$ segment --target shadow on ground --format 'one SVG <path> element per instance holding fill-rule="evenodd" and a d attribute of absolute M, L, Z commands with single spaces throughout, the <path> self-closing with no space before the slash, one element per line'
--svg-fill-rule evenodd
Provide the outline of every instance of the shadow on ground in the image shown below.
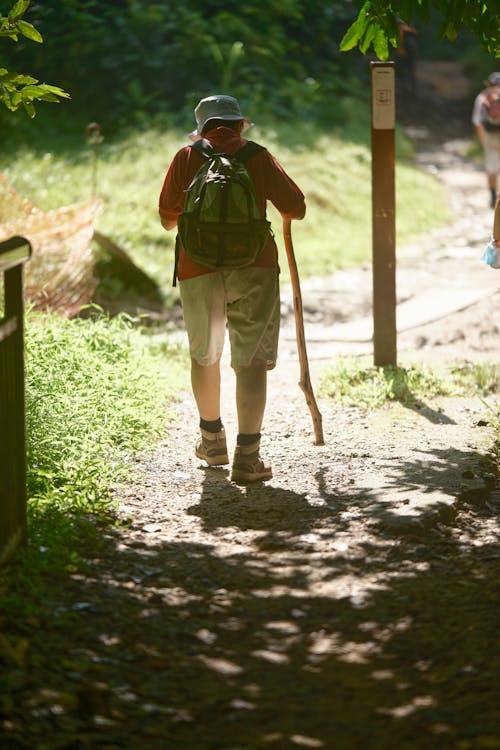
<path fill-rule="evenodd" d="M 212 543 L 167 539 L 161 522 L 156 525 L 95 525 L 90 517 L 79 519 L 66 543 L 82 556 L 49 580 L 42 574 L 36 582 L 17 580 L 17 595 L 33 603 L 33 614 L 18 622 L 3 612 L 1 629 L 19 658 L 5 664 L 0 677 L 0 748 L 42 750 L 107 748 L 202 750 L 313 748 L 335 749 L 500 748 L 498 701 L 499 551 L 492 508 L 476 494 L 474 504 L 463 501 L 458 512 L 430 526 L 414 524 L 412 535 L 387 530 L 377 493 L 367 487 L 352 494 L 326 492 L 320 472 L 314 497 L 270 486 L 263 491 L 230 484 L 224 470 L 206 470 L 202 491 L 187 512 L 200 519 L 201 533 L 209 530 Z M 438 450 L 428 454 L 420 485 L 438 483 L 445 456 Z M 395 464 L 391 480 L 399 487 L 412 485 L 416 466 Z"/>

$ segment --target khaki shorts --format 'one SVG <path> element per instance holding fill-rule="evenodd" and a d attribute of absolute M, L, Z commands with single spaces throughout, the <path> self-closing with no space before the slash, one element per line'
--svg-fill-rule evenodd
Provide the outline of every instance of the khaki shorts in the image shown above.
<path fill-rule="evenodd" d="M 235 369 L 263 361 L 270 370 L 276 365 L 279 332 L 280 314 L 279 281 L 277 268 L 250 268 L 217 271 L 179 282 L 185 326 L 188 333 L 190 356 L 201 365 L 207 366 L 215 363 L 222 356 L 227 322 L 231 351 L 231 366 Z"/>
<path fill-rule="evenodd" d="M 484 145 L 484 154 L 485 170 L 487 174 L 500 174 L 500 132 L 496 132 L 486 131 Z"/>

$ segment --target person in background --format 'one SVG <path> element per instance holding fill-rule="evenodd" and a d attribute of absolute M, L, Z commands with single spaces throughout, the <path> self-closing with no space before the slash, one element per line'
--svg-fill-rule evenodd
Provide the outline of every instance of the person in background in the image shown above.
<path fill-rule="evenodd" d="M 417 49 L 417 33 L 415 28 L 409 25 L 398 16 L 397 21 L 399 29 L 399 44 L 395 51 L 395 66 L 397 93 L 402 97 L 406 99 L 417 96 L 416 71 Z"/>
<path fill-rule="evenodd" d="M 488 116 L 488 112 L 492 109 L 490 102 L 500 101 L 500 72 L 493 72 L 485 82 L 486 87 L 476 96 L 473 107 L 472 120 L 478 138 L 483 148 L 484 162 L 490 196 L 490 207 L 494 208 L 496 203 L 498 191 L 498 176 L 500 172 L 500 121 L 495 125 L 494 115 Z"/>
<path fill-rule="evenodd" d="M 220 364 L 227 323 L 231 352 L 231 364 L 236 376 L 236 400 L 238 427 L 231 477 L 237 483 L 264 481 L 272 477 L 272 468 L 260 455 L 261 430 L 266 403 L 267 372 L 276 365 L 280 320 L 279 271 L 276 242 L 271 232 L 254 265 L 236 269 L 210 269 L 194 262 L 180 246 L 177 273 L 191 359 L 191 384 L 199 415 L 200 436 L 195 449 L 195 455 L 211 466 L 229 464 L 226 436 L 221 417 L 221 381 Z M 208 140 L 217 153 L 235 154 L 247 141 L 242 136 L 251 124 L 243 115 L 237 99 L 226 95 L 214 95 L 201 100 L 194 110 L 197 128 L 190 136 L 192 140 L 201 137 Z M 267 149 L 263 148 L 248 159 L 246 167 L 254 186 L 261 214 L 265 218 L 267 201 L 271 201 L 283 218 L 302 219 L 306 209 L 302 192 Z M 159 213 L 163 227 L 169 231 L 177 226 L 177 221 L 184 208 L 186 190 L 203 162 L 203 156 L 188 145 L 179 150 L 169 166 L 159 198 Z"/>

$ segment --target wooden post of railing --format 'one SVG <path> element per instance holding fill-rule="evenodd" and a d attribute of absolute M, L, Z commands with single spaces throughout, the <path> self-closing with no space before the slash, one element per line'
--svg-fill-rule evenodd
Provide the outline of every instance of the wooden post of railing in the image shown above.
<path fill-rule="evenodd" d="M 20 544 L 27 540 L 26 455 L 25 400 L 23 263 L 31 256 L 31 244 L 23 237 L 16 236 L 0 243 L 0 271 L 3 283 L 3 308 L 0 320 L 0 565 L 4 564 Z"/>

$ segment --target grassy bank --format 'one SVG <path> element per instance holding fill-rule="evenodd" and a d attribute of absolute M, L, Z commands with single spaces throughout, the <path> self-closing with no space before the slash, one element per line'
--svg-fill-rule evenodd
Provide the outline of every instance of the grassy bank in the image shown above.
<path fill-rule="evenodd" d="M 67 320 L 55 315 L 29 314 L 27 324 L 26 347 L 26 401 L 28 448 L 28 493 L 32 504 L 57 506 L 67 510 L 78 508 L 93 511 L 109 502 L 113 487 L 128 476 L 128 462 L 133 453 L 165 438 L 168 423 L 172 416 L 171 403 L 176 398 L 185 377 L 180 364 L 182 356 L 177 346 L 166 343 L 156 344 L 125 316 Z"/>
<path fill-rule="evenodd" d="M 46 603 L 47 590 L 54 581 L 82 568 L 83 563 L 75 548 L 77 540 L 94 548 L 106 545 L 104 530 L 114 523 L 115 490 L 134 478 L 134 457 L 138 451 L 154 449 L 160 440 L 168 440 L 169 426 L 174 418 L 175 401 L 188 386 L 185 351 L 171 340 L 154 338 L 134 321 L 123 315 L 112 318 L 96 314 L 93 318 L 66 320 L 55 314 L 47 316 L 30 312 L 26 322 L 26 407 L 27 431 L 28 547 L 19 550 L 15 563 L 3 570 L 0 579 L 0 609 L 15 622 L 34 616 Z"/>

